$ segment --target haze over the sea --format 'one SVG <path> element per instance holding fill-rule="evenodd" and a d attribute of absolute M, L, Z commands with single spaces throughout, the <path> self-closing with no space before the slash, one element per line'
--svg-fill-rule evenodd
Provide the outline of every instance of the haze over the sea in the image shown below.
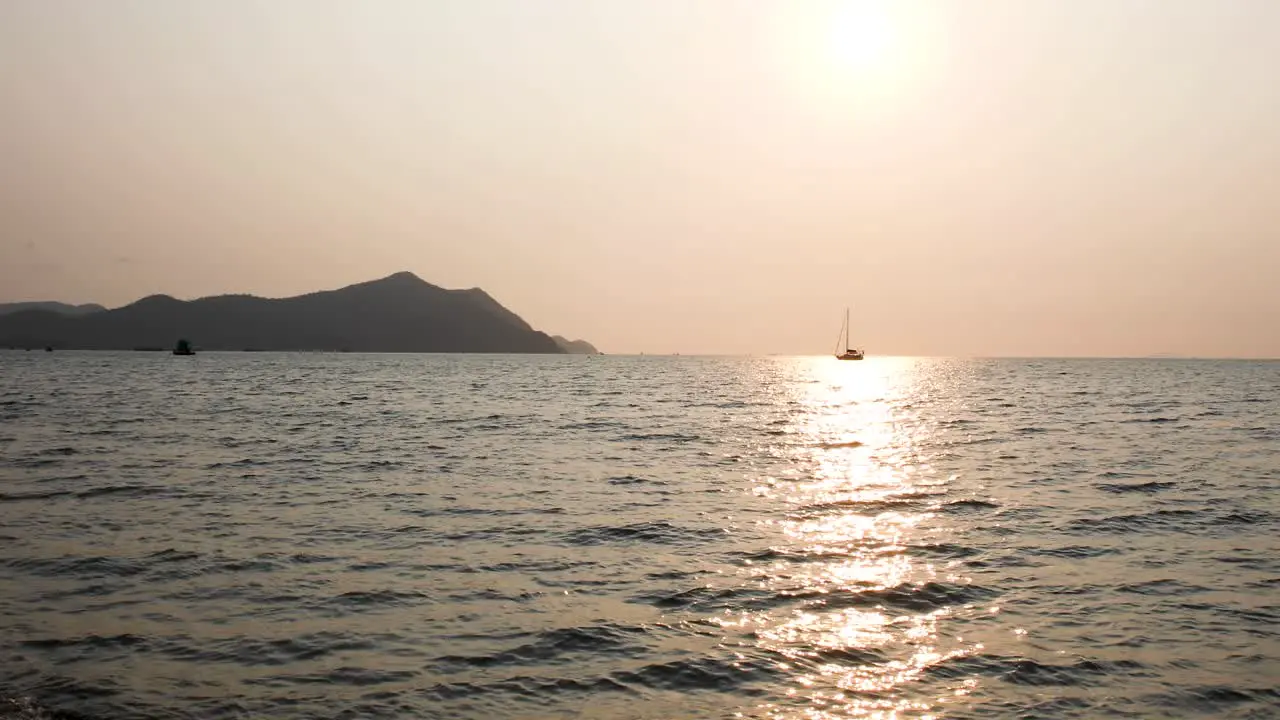
<path fill-rule="evenodd" d="M 192 2 L 188 0 L 7 0 L 0 16 L 0 301 L 49 300 L 117 306 L 156 292 L 187 298 L 235 291 L 281 297 L 409 271 L 444 287 L 481 287 L 536 327 L 587 339 L 607 352 L 830 353 L 846 306 L 853 306 L 853 340 L 873 354 L 1280 356 L 1280 81 L 1280 3 L 1264 0 L 1049 0 L 751 3 L 734 0 L 546 0 Z"/>

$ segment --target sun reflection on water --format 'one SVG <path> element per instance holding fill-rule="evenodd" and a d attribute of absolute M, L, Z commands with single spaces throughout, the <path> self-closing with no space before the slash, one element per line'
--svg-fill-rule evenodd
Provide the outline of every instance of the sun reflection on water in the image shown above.
<path fill-rule="evenodd" d="M 802 408 L 786 440 L 793 471 L 787 477 L 763 479 L 755 493 L 777 502 L 777 511 L 771 521 L 783 550 L 782 558 L 745 569 L 754 582 L 782 596 L 806 599 L 783 612 L 746 614 L 731 622 L 752 628 L 757 646 L 785 659 L 787 701 L 757 708 L 771 718 L 932 717 L 942 704 L 973 691 L 972 680 L 930 685 L 931 697 L 919 682 L 932 667 L 977 650 L 940 629 L 955 610 L 920 595 L 927 583 L 939 581 L 944 570 L 910 551 L 935 533 L 946 531 L 933 502 L 946 493 L 946 481 L 937 479 L 919 447 L 932 430 L 911 407 L 917 396 L 921 361 L 886 359 L 854 364 L 822 359 L 805 368 L 810 377 L 798 399 Z"/>

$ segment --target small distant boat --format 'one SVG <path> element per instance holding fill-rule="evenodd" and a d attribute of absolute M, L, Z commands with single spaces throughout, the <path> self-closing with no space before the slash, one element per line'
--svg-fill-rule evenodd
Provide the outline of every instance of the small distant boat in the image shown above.
<path fill-rule="evenodd" d="M 192 356 L 196 354 L 187 340 L 183 339 L 178 341 L 176 346 L 173 351 L 173 354 L 179 356 Z"/>
<path fill-rule="evenodd" d="M 839 336 L 835 352 L 835 355 L 838 360 L 863 360 L 865 356 L 864 350 L 850 347 L 851 343 L 849 336 L 849 311 L 846 307 L 846 317 Z M 841 353 L 841 348 L 845 349 Z"/>

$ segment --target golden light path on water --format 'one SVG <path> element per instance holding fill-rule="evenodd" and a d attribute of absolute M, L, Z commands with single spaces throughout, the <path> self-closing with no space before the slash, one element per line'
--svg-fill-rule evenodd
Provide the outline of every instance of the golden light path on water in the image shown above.
<path fill-rule="evenodd" d="M 797 701 L 793 706 L 767 705 L 756 709 L 766 718 L 855 718 L 935 717 L 940 708 L 971 693 L 977 682 L 969 678 L 931 687 L 934 697 L 922 697 L 913 685 L 932 666 L 982 649 L 940 632 L 939 625 L 956 609 L 921 603 L 901 602 L 887 606 L 874 600 L 878 597 L 901 597 L 931 583 L 964 584 L 967 579 L 949 567 L 910 554 L 909 547 L 944 542 L 948 528 L 936 511 L 953 478 L 937 478 L 920 446 L 935 429 L 912 409 L 916 398 L 928 391 L 937 367 L 921 367 L 926 361 L 890 358 L 850 364 L 821 358 L 804 368 L 810 378 L 796 398 L 802 407 L 786 444 L 796 456 L 783 477 L 761 478 L 754 493 L 779 505 L 775 524 L 788 558 L 750 565 L 744 571 L 750 580 L 780 594 L 815 595 L 818 600 L 777 612 L 743 612 L 720 621 L 754 637 L 761 648 L 794 660 L 779 667 L 794 680 L 786 693 Z"/>

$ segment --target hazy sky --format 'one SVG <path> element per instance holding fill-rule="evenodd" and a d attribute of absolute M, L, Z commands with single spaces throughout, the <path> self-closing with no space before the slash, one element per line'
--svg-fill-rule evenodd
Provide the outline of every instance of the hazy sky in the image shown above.
<path fill-rule="evenodd" d="M 542 330 L 588 339 L 612 352 L 823 353 L 832 351 L 846 304 L 853 307 L 855 340 L 873 354 L 1048 355 L 1188 354 L 1280 357 L 1280 2 L 1272 0 L 948 0 L 890 2 L 797 0 L 0 0 L 0 300 L 51 299 L 119 305 L 158 291 L 186 298 L 233 291 L 282 297 L 408 270 L 446 287 L 481 287 Z"/>

